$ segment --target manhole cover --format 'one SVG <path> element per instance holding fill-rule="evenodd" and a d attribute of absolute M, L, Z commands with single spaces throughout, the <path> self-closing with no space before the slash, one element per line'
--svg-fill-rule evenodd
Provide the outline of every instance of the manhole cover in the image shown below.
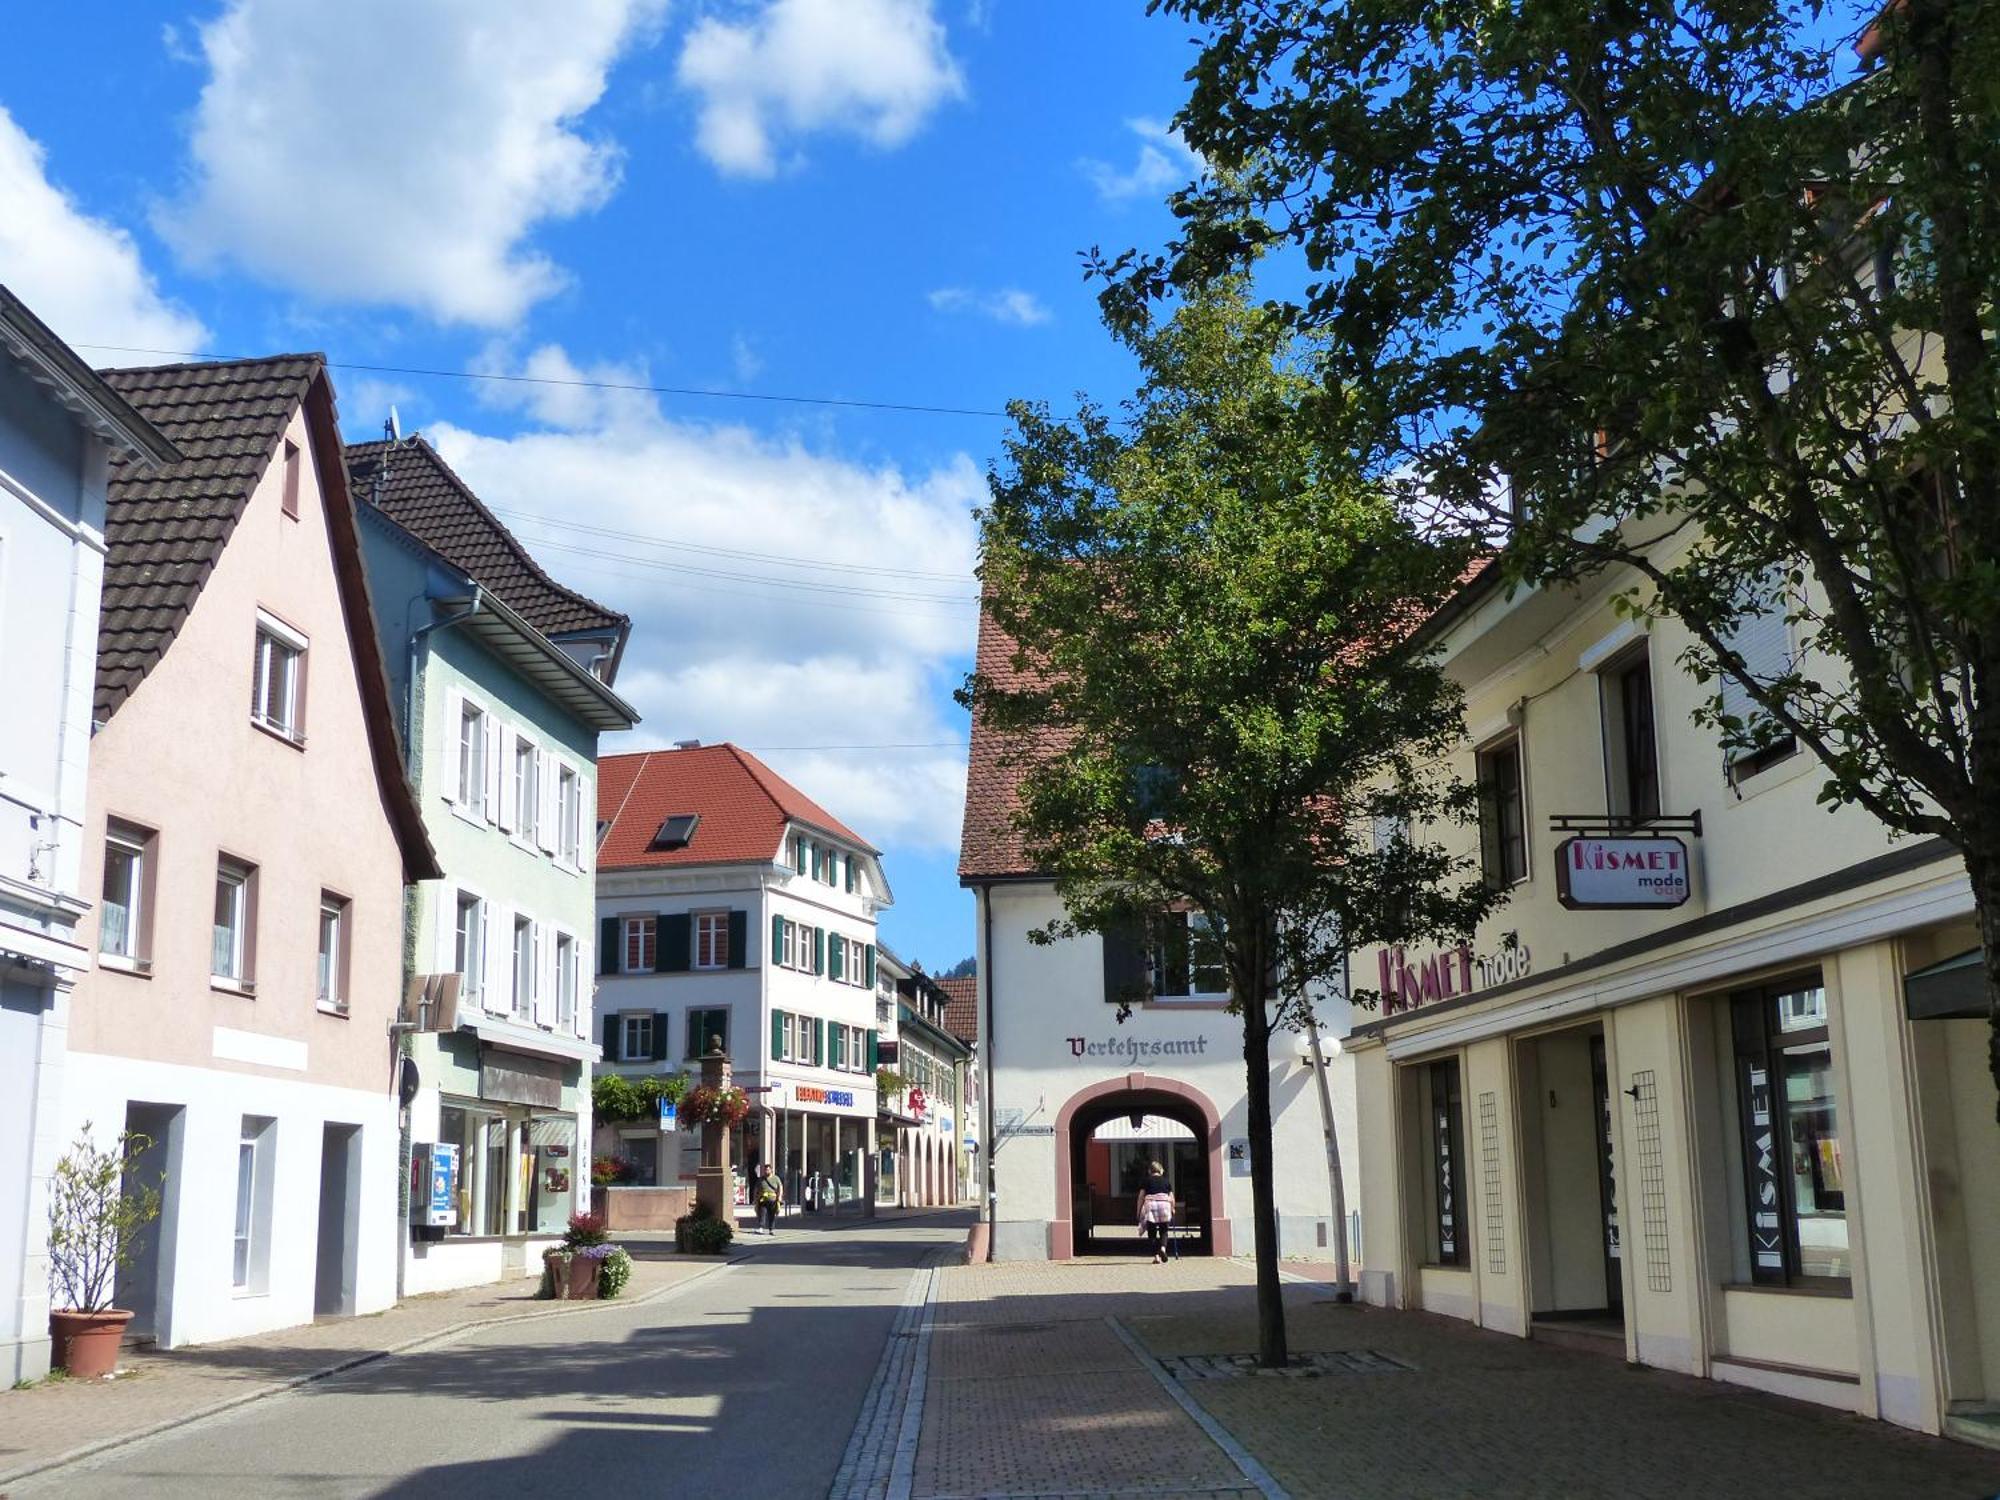
<path fill-rule="evenodd" d="M 1412 1370 L 1416 1367 L 1381 1352 L 1367 1348 L 1294 1354 L 1289 1365 L 1278 1370 L 1262 1366 L 1254 1353 L 1163 1357 L 1161 1364 L 1176 1380 L 1187 1381 L 1249 1376 L 1312 1377 L 1378 1374 Z"/>

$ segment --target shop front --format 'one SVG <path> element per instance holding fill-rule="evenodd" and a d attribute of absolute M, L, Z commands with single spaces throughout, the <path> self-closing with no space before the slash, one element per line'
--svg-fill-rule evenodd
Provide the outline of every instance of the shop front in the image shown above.
<path fill-rule="evenodd" d="M 590 1159 L 581 1146 L 584 1102 L 580 1061 L 508 1050 L 467 1031 L 416 1039 L 431 1055 L 419 1059 L 421 1075 L 429 1085 L 412 1105 L 412 1209 L 405 1291 L 416 1293 L 478 1284 L 538 1270 L 540 1250 L 561 1237 L 571 1216 L 586 1200 Z"/>
<path fill-rule="evenodd" d="M 786 1213 L 857 1212 L 866 1206 L 870 1153 L 878 1150 L 874 1092 L 847 1087 L 775 1081 L 752 1095 L 757 1102 L 737 1141 L 735 1158 L 747 1173 L 759 1163 L 773 1163 L 782 1175 Z"/>

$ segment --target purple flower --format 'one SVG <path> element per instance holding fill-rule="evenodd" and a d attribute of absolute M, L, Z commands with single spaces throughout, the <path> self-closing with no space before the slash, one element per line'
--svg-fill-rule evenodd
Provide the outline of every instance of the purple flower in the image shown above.
<path fill-rule="evenodd" d="M 581 1247 L 574 1252 L 578 1258 L 596 1261 L 608 1259 L 617 1250 L 616 1246 L 607 1243 Z"/>

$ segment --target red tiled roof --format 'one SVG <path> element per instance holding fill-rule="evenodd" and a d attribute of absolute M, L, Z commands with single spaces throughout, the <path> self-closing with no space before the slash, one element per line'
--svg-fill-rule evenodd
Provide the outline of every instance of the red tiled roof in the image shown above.
<path fill-rule="evenodd" d="M 741 748 L 726 744 L 608 756 L 598 761 L 598 820 L 607 825 L 598 850 L 597 867 L 602 870 L 772 861 L 779 856 L 786 826 L 796 821 L 875 854 L 876 850 L 834 816 Z M 700 820 L 689 845 L 668 851 L 648 848 L 666 818 L 694 813 Z"/>
<path fill-rule="evenodd" d="M 934 981 L 948 996 L 944 1020 L 945 1028 L 964 1042 L 977 1042 L 979 1035 L 979 1019 L 977 1001 L 977 976 L 964 976 L 938 979 Z"/>
<path fill-rule="evenodd" d="M 994 730 L 975 712 L 971 731 L 959 867 L 961 883 L 975 883 L 981 879 L 1035 874 L 1014 819 L 1020 808 L 1019 779 L 1022 767 L 1013 757 L 1018 737 Z M 1015 644 L 982 608 L 977 645 L 977 673 L 1004 687 L 1019 680 L 1011 661 Z M 1059 753 L 1065 738 L 1058 732 L 1046 731 L 1033 735 L 1027 748 L 1029 756 L 1038 759 Z"/>

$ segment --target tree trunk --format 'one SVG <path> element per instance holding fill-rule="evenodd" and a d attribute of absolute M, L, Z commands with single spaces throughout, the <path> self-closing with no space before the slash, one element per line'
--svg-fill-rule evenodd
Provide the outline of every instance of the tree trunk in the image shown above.
<path fill-rule="evenodd" d="M 1269 1051 L 1270 1026 L 1265 987 L 1259 984 L 1255 995 L 1247 997 L 1242 1008 L 1250 1159 L 1251 1167 L 1260 1364 L 1279 1369 L 1289 1363 L 1279 1264 L 1275 1202 Z"/>

